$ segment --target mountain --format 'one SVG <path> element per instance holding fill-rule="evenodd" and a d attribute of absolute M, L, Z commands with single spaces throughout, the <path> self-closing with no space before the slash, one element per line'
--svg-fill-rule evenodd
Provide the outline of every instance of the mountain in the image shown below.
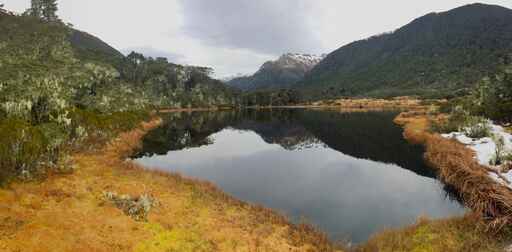
<path fill-rule="evenodd" d="M 417 19 L 393 32 L 372 37 L 346 45 L 331 53 L 311 70 L 300 84 L 300 88 L 309 99 L 327 98 L 343 96 L 388 96 L 409 95 L 440 96 L 464 90 L 485 76 L 494 73 L 497 67 L 510 60 L 510 53 L 512 53 L 512 10 L 500 6 L 480 4 L 472 4 L 441 13 L 431 13 Z"/>
<path fill-rule="evenodd" d="M 120 61 L 124 58 L 123 54 L 105 42 L 91 34 L 81 31 L 75 29 L 71 29 L 69 40 L 73 48 L 77 54 L 82 60 L 93 61 L 97 61 L 107 63 L 114 65 L 119 65 Z"/>
<path fill-rule="evenodd" d="M 238 88 L 245 91 L 251 91 L 265 89 L 273 89 L 290 87 L 291 86 L 302 79 L 306 73 L 312 69 L 317 64 L 321 61 L 323 57 L 314 55 L 304 54 L 288 53 L 283 55 L 278 59 L 274 61 L 269 61 L 263 64 L 259 70 L 254 75 L 235 78 L 227 82 L 230 86 Z"/>

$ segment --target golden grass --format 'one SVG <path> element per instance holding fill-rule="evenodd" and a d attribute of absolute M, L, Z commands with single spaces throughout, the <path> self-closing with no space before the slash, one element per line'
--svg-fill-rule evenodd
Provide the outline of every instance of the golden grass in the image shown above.
<path fill-rule="evenodd" d="M 440 251 L 445 252 L 473 252 L 501 252 L 509 244 L 512 233 L 508 230 L 504 230 L 499 233 L 488 232 L 487 226 L 474 217 L 470 216 L 466 216 L 442 220 L 431 220 L 424 218 L 419 219 L 416 224 L 402 229 L 391 229 L 383 231 L 373 236 L 365 243 L 354 249 L 354 251 L 363 252 L 372 252 L 376 251 L 387 252 L 407 252 L 411 251 L 426 252 L 436 252 Z"/>
<path fill-rule="evenodd" d="M 203 251 L 337 251 L 324 234 L 307 225 L 292 225 L 282 216 L 268 209 L 239 201 L 221 191 L 210 183 L 187 178 L 180 175 L 149 171 L 124 159 L 140 144 L 140 140 L 147 131 L 159 125 L 162 121 L 154 120 L 149 123 L 144 123 L 141 128 L 123 134 L 99 151 L 88 153 L 80 153 L 72 156 L 77 168 L 72 174 L 60 175 L 53 175 L 41 182 L 11 184 L 10 188 L 0 190 L 0 251 Z M 150 212 L 147 223 L 135 221 L 114 206 L 105 202 L 102 195 L 105 190 L 134 196 L 149 194 L 158 200 L 160 204 Z"/>
<path fill-rule="evenodd" d="M 430 119 L 424 114 L 419 114 L 403 113 L 395 119 L 395 122 L 405 126 L 404 137 L 413 143 L 418 144 L 424 144 L 426 148 L 425 160 L 438 171 L 439 178 L 448 185 L 452 186 L 458 191 L 466 206 L 481 217 L 488 222 L 490 228 L 497 230 L 512 224 L 512 190 L 498 183 L 489 177 L 487 168 L 481 165 L 476 161 L 474 152 L 457 141 L 444 138 L 437 134 L 432 134 L 428 132 L 428 123 Z"/>
<path fill-rule="evenodd" d="M 345 99 L 327 100 L 314 102 L 308 105 L 312 106 L 323 107 L 335 107 L 367 109 L 376 108 L 384 109 L 387 108 L 400 108 L 415 109 L 426 108 L 421 104 L 421 100 L 410 97 L 397 97 L 392 99 L 373 99 L 369 98 L 351 99 Z"/>

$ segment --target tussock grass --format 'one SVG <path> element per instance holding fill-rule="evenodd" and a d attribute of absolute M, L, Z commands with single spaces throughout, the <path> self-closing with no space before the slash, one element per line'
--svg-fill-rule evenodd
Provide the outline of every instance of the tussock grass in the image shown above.
<path fill-rule="evenodd" d="M 407 113 L 403 113 L 395 119 L 396 123 L 404 125 L 405 130 L 404 134 L 405 138 L 414 143 L 419 144 L 424 144 L 426 148 L 425 160 L 438 171 L 439 178 L 448 185 L 452 186 L 458 191 L 466 206 L 488 223 L 489 228 L 495 230 L 499 230 L 506 226 L 512 225 L 512 190 L 498 183 L 489 177 L 487 168 L 479 164 L 475 158 L 475 153 L 464 145 L 454 140 L 446 139 L 437 134 L 432 134 L 428 132 L 429 124 L 429 119 L 424 115 L 412 115 Z"/>
<path fill-rule="evenodd" d="M 420 218 L 415 225 L 400 229 L 389 229 L 378 233 L 370 238 L 368 242 L 354 249 L 354 251 L 363 252 L 372 252 L 376 251 L 385 252 L 415 251 L 450 252 L 456 252 L 460 251 L 469 252 L 473 251 L 477 252 L 492 251 L 501 252 L 510 242 L 512 234 L 510 229 L 499 232 L 500 233 L 489 232 L 486 225 L 473 216 L 468 215 L 464 217 L 460 217 L 443 220 L 431 220 L 424 218 Z"/>

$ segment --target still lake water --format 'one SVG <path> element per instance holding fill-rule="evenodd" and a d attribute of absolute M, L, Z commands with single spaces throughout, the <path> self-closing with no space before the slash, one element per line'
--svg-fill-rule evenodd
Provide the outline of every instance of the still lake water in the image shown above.
<path fill-rule="evenodd" d="M 280 109 L 261 111 L 254 110 L 215 112 L 204 112 L 164 114 L 165 125 L 151 132 L 145 137 L 141 151 L 133 157 L 139 163 L 159 170 L 178 172 L 190 176 L 212 181 L 226 192 L 240 199 L 275 209 L 297 221 L 303 218 L 327 232 L 332 239 L 348 239 L 357 243 L 365 240 L 373 233 L 387 227 L 396 227 L 413 223 L 419 216 L 444 217 L 463 214 L 464 209 L 435 177 L 435 173 L 423 163 L 423 147 L 409 145 L 402 137 L 402 129 L 391 121 L 398 112 L 344 112 Z"/>

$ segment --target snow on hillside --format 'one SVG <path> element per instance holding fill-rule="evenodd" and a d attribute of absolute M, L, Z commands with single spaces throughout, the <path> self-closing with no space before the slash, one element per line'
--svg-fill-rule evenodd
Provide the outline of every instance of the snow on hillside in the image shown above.
<path fill-rule="evenodd" d="M 288 53 L 283 55 L 276 61 L 272 62 L 274 64 L 281 65 L 279 66 L 286 67 L 293 67 L 299 65 L 303 66 L 304 67 L 308 70 L 312 69 L 312 68 L 320 62 L 323 58 L 322 56 L 312 55 L 308 54 Z"/>
<path fill-rule="evenodd" d="M 319 63 L 324 57 L 322 56 L 307 54 L 290 53 L 283 55 L 282 58 L 289 58 L 306 65 L 315 65 Z"/>

